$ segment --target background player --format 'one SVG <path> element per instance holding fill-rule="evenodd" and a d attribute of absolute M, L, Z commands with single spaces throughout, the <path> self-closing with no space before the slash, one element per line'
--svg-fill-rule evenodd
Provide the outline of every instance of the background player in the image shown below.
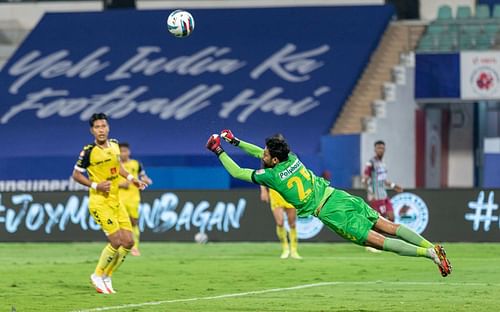
<path fill-rule="evenodd" d="M 294 207 L 283 199 L 283 197 L 277 192 L 262 185 L 260 195 L 262 201 L 269 203 L 276 223 L 276 232 L 282 247 L 281 259 L 285 259 L 290 256 L 294 259 L 303 259 L 298 253 L 298 241 L 296 225 L 296 211 Z M 287 216 L 287 220 L 290 230 L 289 234 L 290 244 L 288 242 L 287 232 L 284 226 L 284 216 L 285 212 Z"/>
<path fill-rule="evenodd" d="M 140 256 L 139 246 L 140 230 L 138 225 L 140 196 L 140 190 L 123 177 L 120 177 L 119 182 L 119 195 L 120 201 L 125 208 L 130 218 L 132 226 L 134 245 L 131 250 L 131 255 L 136 256 Z M 126 171 L 133 175 L 137 179 L 149 185 L 152 185 L 152 180 L 147 176 L 143 166 L 139 161 L 130 158 L 130 144 L 123 142 L 119 142 L 120 152 L 120 157 L 122 165 Z"/>
<path fill-rule="evenodd" d="M 435 246 L 417 233 L 403 225 L 396 224 L 382 217 L 374 210 L 369 207 L 361 198 L 351 195 L 347 192 L 330 187 L 328 181 L 316 176 L 301 163 L 297 156 L 291 153 L 287 143 L 282 137 L 274 136 L 266 139 L 266 148 L 264 149 L 236 138 L 230 130 L 223 130 L 220 135 L 214 134 L 207 140 L 206 148 L 215 153 L 227 171 L 235 178 L 265 186 L 276 190 L 291 204 L 297 209 L 298 216 L 306 216 L 313 215 L 317 217 L 327 226 L 341 236 L 357 244 L 371 246 L 381 250 L 391 251 L 402 256 L 425 257 L 435 261 L 443 277 L 451 273 L 451 266 L 441 245 Z M 266 168 L 257 170 L 241 168 L 230 158 L 220 145 L 220 137 L 224 138 L 229 143 L 242 149 L 247 153 L 262 160 Z M 400 239 L 386 237 L 379 232 L 396 236 Z"/>
<path fill-rule="evenodd" d="M 371 207 L 381 214 L 384 217 L 391 221 L 395 221 L 394 211 L 389 197 L 387 193 L 386 188 L 394 189 L 398 193 L 403 191 L 402 187 L 387 179 L 387 169 L 385 164 L 382 160 L 385 152 L 385 143 L 382 141 L 378 141 L 374 143 L 375 151 L 375 156 L 370 159 L 366 164 L 363 174 L 362 182 L 367 186 L 367 198 Z"/>
<path fill-rule="evenodd" d="M 97 113 L 90 116 L 90 130 L 96 140 L 84 147 L 74 168 L 73 179 L 83 185 L 89 187 L 89 211 L 94 219 L 101 227 L 109 242 L 102 251 L 95 270 L 91 277 L 91 281 L 98 292 L 107 294 L 115 292 L 112 286 L 111 276 L 123 262 L 133 244 L 131 223 L 125 208 L 119 203 L 118 186 L 118 175 L 123 176 L 141 190 L 145 188 L 146 184 L 127 172 L 120 163 L 120 149 L 116 140 L 108 140 L 109 128 L 106 115 L 102 113 Z M 88 179 L 83 173 L 87 171 Z"/>

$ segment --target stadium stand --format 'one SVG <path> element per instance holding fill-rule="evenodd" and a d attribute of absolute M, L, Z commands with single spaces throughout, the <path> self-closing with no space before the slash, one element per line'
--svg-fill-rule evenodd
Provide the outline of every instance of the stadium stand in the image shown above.
<path fill-rule="evenodd" d="M 19 44 L 26 35 L 29 32 L 21 26 L 18 21 L 14 20 L 5 20 L 0 22 L 0 70 L 9 58 L 14 52 Z"/>
<path fill-rule="evenodd" d="M 393 22 L 388 27 L 377 49 L 374 53 L 369 63 L 344 107 L 339 117 L 331 130 L 331 134 L 344 134 L 361 133 L 365 128 L 363 122 L 366 118 L 372 116 L 373 106 L 374 101 L 383 98 L 383 87 L 384 83 L 392 81 L 392 71 L 394 66 L 400 63 L 400 54 L 414 50 L 418 39 L 424 31 L 425 27 L 419 24 L 412 24 L 397 22 Z M 424 40 L 431 40 L 434 38 L 430 37 Z M 436 28 L 432 31 L 442 31 Z"/>
<path fill-rule="evenodd" d="M 499 30 L 500 22 L 500 5 L 495 5 L 492 15 L 489 6 L 485 4 L 477 4 L 474 15 L 470 6 L 457 6 L 456 16 L 453 16 L 451 7 L 447 5 L 440 6 L 438 10 L 437 19 L 431 22 L 427 28 L 424 35 L 418 43 L 417 52 L 447 52 L 461 50 L 483 50 L 494 49 L 498 47 L 500 36 Z"/>

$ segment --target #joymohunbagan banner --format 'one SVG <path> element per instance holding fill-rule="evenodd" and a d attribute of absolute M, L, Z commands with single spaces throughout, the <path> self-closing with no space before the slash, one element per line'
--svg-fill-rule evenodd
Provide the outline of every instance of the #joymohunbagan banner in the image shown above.
<path fill-rule="evenodd" d="M 206 232 L 210 241 L 276 241 L 275 223 L 268 203 L 260 201 L 258 189 L 250 190 L 220 191 L 150 191 L 143 193 L 138 223 L 142 232 L 141 241 L 192 241 L 197 232 Z M 500 227 L 499 190 L 457 189 L 455 190 L 418 190 L 397 194 L 392 199 L 396 222 L 404 224 L 433 241 L 500 242 Z M 24 192 L 22 193 L 0 193 L 0 241 L 82 241 L 105 240 L 105 236 L 89 214 L 87 192 Z M 297 219 L 298 237 L 304 241 L 346 241 L 326 227 L 317 218 L 311 217 Z M 356 196 L 366 195 L 363 190 L 349 191 Z"/>

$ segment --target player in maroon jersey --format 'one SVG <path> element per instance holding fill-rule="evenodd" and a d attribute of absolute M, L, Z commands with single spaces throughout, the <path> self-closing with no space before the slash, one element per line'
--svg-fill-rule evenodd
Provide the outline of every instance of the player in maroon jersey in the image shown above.
<path fill-rule="evenodd" d="M 395 220 L 393 207 L 387 193 L 387 188 L 392 189 L 399 193 L 403 191 L 402 187 L 393 182 L 389 181 L 387 178 L 387 171 L 385 163 L 382 161 L 385 151 L 385 143 L 382 141 L 378 141 L 374 143 L 375 149 L 375 156 L 367 162 L 363 174 L 363 182 L 367 187 L 367 198 L 371 207 L 377 211 L 383 216 L 391 221 Z"/>

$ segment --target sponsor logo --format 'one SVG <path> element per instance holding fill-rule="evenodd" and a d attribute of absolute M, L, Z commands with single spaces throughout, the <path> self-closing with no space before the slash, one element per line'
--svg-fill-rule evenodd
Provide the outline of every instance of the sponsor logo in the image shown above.
<path fill-rule="evenodd" d="M 59 179 L 45 180 L 0 180 L 0 192 L 42 192 L 65 191 L 77 191 L 88 190 L 88 188 L 76 182 L 71 178 L 58 180 Z"/>
<path fill-rule="evenodd" d="M 297 158 L 292 165 L 288 167 L 284 170 L 279 173 L 279 176 L 281 180 L 287 179 L 290 176 L 298 170 L 298 169 L 302 164 Z"/>
<path fill-rule="evenodd" d="M 416 232 L 420 234 L 426 229 L 429 219 L 429 215 L 428 208 L 426 204 L 423 199 L 412 193 L 408 193 L 407 192 L 398 194 L 391 199 L 391 202 L 393 206 L 395 217 L 395 223 L 403 224 L 414 230 Z"/>
<path fill-rule="evenodd" d="M 500 82 L 500 78 L 498 74 L 495 70 L 490 67 L 482 66 L 477 68 L 471 73 L 470 80 L 470 84 L 473 91 L 475 93 L 482 96 L 490 96 L 495 94 L 499 89 Z"/>

